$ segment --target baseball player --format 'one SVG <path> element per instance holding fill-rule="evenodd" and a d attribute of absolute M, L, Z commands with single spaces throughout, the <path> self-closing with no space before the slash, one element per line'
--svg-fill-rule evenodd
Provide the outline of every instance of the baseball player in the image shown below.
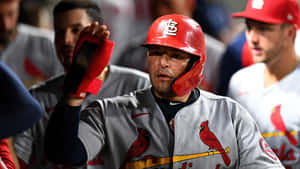
<path fill-rule="evenodd" d="M 253 58 L 247 42 L 246 40 L 245 31 L 243 31 L 237 35 L 233 41 L 229 44 L 220 60 L 218 73 L 219 81 L 217 89 L 217 94 L 226 96 L 228 93 L 228 88 L 230 79 L 234 73 L 243 68 L 251 65 L 254 64 Z M 295 44 L 294 44 L 296 52 L 298 57 L 300 56 L 300 48 L 298 47 L 300 44 L 300 29 L 298 28 L 295 40 Z"/>
<path fill-rule="evenodd" d="M 246 18 L 246 36 L 248 44 L 254 60 L 256 64 L 241 70 L 234 74 L 230 82 L 229 89 L 229 96 L 235 99 L 243 105 L 250 113 L 257 122 L 262 135 L 282 162 L 285 167 L 289 169 L 293 169 L 300 168 L 300 149 L 299 145 L 300 135 L 300 115 L 297 108 L 300 103 L 300 90 L 298 86 L 300 71 L 299 58 L 295 51 L 294 44 L 297 28 L 300 26 L 299 21 L 300 17 L 299 12 L 299 6 L 297 0 L 278 0 L 274 1 L 268 0 L 249 0 L 245 11 L 233 14 L 234 17 L 242 17 Z"/>
<path fill-rule="evenodd" d="M 1 23 L 0 28 L 0 60 L 12 69 L 26 86 L 29 87 L 34 84 L 38 81 L 44 80 L 61 72 L 63 72 L 63 68 L 56 56 L 54 46 L 52 40 L 51 42 L 44 32 L 46 32 L 23 24 L 17 24 L 18 14 L 19 16 L 19 10 L 20 0 L 0 0 L 0 19 Z"/>
<path fill-rule="evenodd" d="M 243 168 L 251 169 L 258 168 L 283 168 L 276 156 L 261 136 L 257 126 L 246 110 L 233 100 L 206 92 L 196 88 L 201 80 L 202 68 L 206 58 L 205 49 L 204 35 L 199 24 L 191 18 L 181 15 L 171 14 L 157 18 L 149 29 L 147 40 L 144 44 L 148 49 L 148 63 L 152 87 L 142 90 L 135 91 L 128 95 L 101 100 L 97 100 L 84 109 L 79 117 L 80 106 L 84 99 L 77 94 L 85 90 L 81 87 L 88 81 L 80 81 L 76 89 L 65 94 L 56 107 L 47 127 L 45 139 L 45 151 L 50 160 L 60 163 L 80 165 L 96 157 L 100 151 L 105 168 L 117 169 L 121 168 L 130 169 L 163 168 Z M 108 38 L 106 29 L 101 32 L 97 31 L 94 36 Z M 86 30 L 86 34 L 93 34 L 95 25 Z"/>
<path fill-rule="evenodd" d="M 33 86 L 30 90 L 31 94 L 37 99 L 42 106 L 45 112 L 45 114 L 41 120 L 32 128 L 18 135 L 14 139 L 14 144 L 16 153 L 23 168 L 27 167 L 28 168 L 68 168 L 67 166 L 63 166 L 48 162 L 44 154 L 44 135 L 47 124 L 55 106 L 62 95 L 65 74 L 61 74 L 48 80 L 44 83 Z M 90 1 L 84 0 L 81 1 L 77 0 L 73 1 L 62 1 L 57 4 L 54 9 L 54 14 L 55 42 L 58 55 L 65 68 L 67 73 L 70 66 L 75 45 L 79 36 L 80 31 L 86 26 L 95 21 L 102 23 L 102 19 L 99 7 Z M 109 65 L 104 70 L 100 77 L 104 79 L 101 92 L 96 95 L 91 95 L 87 96 L 84 105 L 97 99 L 126 94 L 133 90 L 148 87 L 150 84 L 148 74 L 136 70 L 113 65 Z M 85 168 L 94 169 L 98 169 L 103 167 L 100 156 L 88 162 Z"/>
<path fill-rule="evenodd" d="M 225 45 L 221 42 L 213 37 L 207 34 L 205 34 L 206 47 L 207 59 L 204 70 L 204 74 L 203 79 L 199 85 L 201 89 L 209 91 L 214 92 L 216 91 L 219 77 L 218 76 L 218 72 L 214 69 L 219 66 L 219 62 L 223 53 L 225 49 Z M 127 47 L 121 54 L 117 63 L 116 64 L 121 66 L 132 67 L 143 71 L 148 72 L 147 57 L 147 49 L 140 46 L 147 38 L 147 32 L 145 31 L 136 37 L 133 37 L 128 43 Z M 149 7 L 150 12 L 153 20 L 158 17 L 163 15 L 170 14 L 180 14 L 192 17 L 195 11 L 196 4 L 196 0 L 151 0 Z"/>

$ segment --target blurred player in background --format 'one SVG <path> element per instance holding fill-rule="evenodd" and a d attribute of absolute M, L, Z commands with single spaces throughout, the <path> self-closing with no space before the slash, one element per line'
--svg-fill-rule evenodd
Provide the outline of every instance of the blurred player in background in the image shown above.
<path fill-rule="evenodd" d="M 298 84 L 300 80 L 300 71 L 299 58 L 296 53 L 294 45 L 297 29 L 300 25 L 300 16 L 299 5 L 296 0 L 249 0 L 245 11 L 233 14 L 234 17 L 241 17 L 245 18 L 246 28 L 246 37 L 253 59 L 256 64 L 243 69 L 234 74 L 230 81 L 229 90 L 228 95 L 242 104 L 251 114 L 258 124 L 263 136 L 287 169 L 293 169 L 300 168 L 300 149 L 299 145 L 300 137 L 300 116 L 298 108 L 300 101 L 300 89 Z"/>
<path fill-rule="evenodd" d="M 39 81 L 42 81 L 61 72 L 63 72 L 63 68 L 60 63 L 56 56 L 54 47 L 53 43 L 44 31 L 24 24 L 18 24 L 19 8 L 20 4 L 20 0 L 0 0 L 0 60 L 14 71 L 17 75 L 27 87 L 29 87 Z"/>

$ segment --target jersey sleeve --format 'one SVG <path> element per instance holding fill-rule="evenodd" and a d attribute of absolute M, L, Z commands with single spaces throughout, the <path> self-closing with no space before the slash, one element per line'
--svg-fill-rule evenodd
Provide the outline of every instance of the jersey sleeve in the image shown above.
<path fill-rule="evenodd" d="M 237 103 L 233 108 L 233 112 L 236 112 L 233 117 L 234 125 L 236 131 L 236 135 L 238 142 L 240 158 L 240 164 L 239 169 L 256 169 L 260 168 L 269 169 L 284 169 L 281 163 L 275 154 L 262 137 L 257 125 L 246 110 Z"/>
<path fill-rule="evenodd" d="M 31 128 L 17 135 L 13 138 L 13 140 L 15 151 L 17 155 L 17 157 L 21 160 L 27 165 L 29 164 L 29 162 L 32 152 L 33 143 L 34 137 L 32 133 L 32 129 Z"/>
<path fill-rule="evenodd" d="M 88 161 L 94 159 L 96 156 L 101 150 L 104 145 L 105 135 L 104 131 L 103 116 L 99 102 L 92 102 L 81 114 L 81 122 L 80 122 L 78 134 L 80 139 L 84 146 L 87 153 L 88 159 Z"/>
<path fill-rule="evenodd" d="M 74 165 L 79 165 L 83 164 L 87 161 L 86 152 L 85 148 L 81 142 L 78 137 L 78 132 L 80 117 L 80 110 L 81 106 L 70 106 L 61 101 L 56 106 L 47 126 L 45 135 L 45 139 L 44 146 L 45 154 L 49 161 L 53 162 L 57 164 Z"/>

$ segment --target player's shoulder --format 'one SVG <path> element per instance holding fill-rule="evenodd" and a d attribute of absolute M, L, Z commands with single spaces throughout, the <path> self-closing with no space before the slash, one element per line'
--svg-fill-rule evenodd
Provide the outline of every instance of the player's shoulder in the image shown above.
<path fill-rule="evenodd" d="M 30 93 L 48 92 L 50 93 L 53 92 L 60 92 L 61 87 L 62 88 L 64 81 L 65 73 L 60 73 L 44 81 L 38 83 L 34 85 L 29 88 Z"/>
<path fill-rule="evenodd" d="M 139 70 L 127 67 L 120 66 L 116 65 L 109 65 L 110 69 L 110 73 L 112 74 L 121 75 L 121 77 L 126 77 L 137 78 L 141 78 L 149 80 L 149 75 L 146 73 Z"/>
<path fill-rule="evenodd" d="M 237 103 L 234 100 L 226 96 L 223 96 L 215 94 L 211 92 L 199 89 L 197 90 L 200 90 L 200 97 L 203 101 L 204 100 L 211 102 L 228 102 Z"/>
<path fill-rule="evenodd" d="M 243 68 L 234 73 L 232 77 L 232 80 L 242 82 L 240 83 L 247 82 L 255 82 L 255 81 L 259 75 L 260 76 L 263 73 L 265 66 L 263 63 L 257 63 Z"/>
<path fill-rule="evenodd" d="M 233 107 L 240 107 L 240 105 L 238 102 L 227 96 L 223 96 L 212 93 L 207 91 L 201 90 L 199 88 L 200 92 L 200 97 L 199 102 L 203 104 L 200 105 L 207 105 L 211 108 L 215 108 L 220 107 L 217 109 L 221 109 L 225 111 L 224 109 L 227 109 L 229 113 Z"/>
<path fill-rule="evenodd" d="M 54 31 L 46 29 L 44 29 L 36 27 L 26 24 L 23 24 L 21 23 L 17 25 L 17 28 L 19 32 L 30 36 L 33 37 L 38 38 L 47 39 L 53 42 L 54 40 Z"/>
<path fill-rule="evenodd" d="M 223 113 L 227 112 L 228 115 L 232 117 L 238 115 L 239 116 L 241 115 L 240 111 L 245 112 L 247 111 L 243 108 L 243 106 L 233 99 L 231 98 L 230 97 L 217 95 L 206 91 L 200 90 L 200 97 L 199 102 L 202 103 L 201 106 L 206 106 L 212 111 L 218 110 L 222 110 Z"/>

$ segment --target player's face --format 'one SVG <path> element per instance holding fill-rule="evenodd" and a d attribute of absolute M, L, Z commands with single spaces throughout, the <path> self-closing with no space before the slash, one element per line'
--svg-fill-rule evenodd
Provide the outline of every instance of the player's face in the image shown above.
<path fill-rule="evenodd" d="M 65 69 L 66 70 L 68 70 L 72 62 L 72 58 L 75 46 L 78 39 L 81 31 L 85 27 L 91 24 L 91 22 L 85 10 L 83 9 L 75 9 L 64 12 L 57 13 L 54 19 L 55 39 L 55 43 L 57 54 Z"/>
<path fill-rule="evenodd" d="M 19 1 L 15 0 L 10 0 L 6 1 L 0 1 L 0 45 L 4 45 L 3 46 L 10 42 L 14 37 L 16 33 L 16 26 L 19 13 Z"/>
<path fill-rule="evenodd" d="M 255 62 L 262 62 L 268 64 L 272 64 L 279 60 L 279 57 L 283 54 L 286 47 L 285 36 L 286 38 L 286 29 L 282 28 L 282 24 L 269 24 L 255 21 L 251 20 L 247 20 L 246 23 L 247 27 L 246 32 L 247 41 Z"/>
<path fill-rule="evenodd" d="M 173 92 L 171 88 L 171 84 L 174 79 L 179 77 L 183 74 L 184 74 L 191 57 L 191 55 L 187 53 L 180 51 L 176 49 L 165 47 L 164 47 L 153 46 L 148 49 L 148 54 L 147 52 L 148 58 L 149 72 L 151 81 L 155 94 L 159 97 L 168 99 L 176 96 L 174 92 Z"/>

